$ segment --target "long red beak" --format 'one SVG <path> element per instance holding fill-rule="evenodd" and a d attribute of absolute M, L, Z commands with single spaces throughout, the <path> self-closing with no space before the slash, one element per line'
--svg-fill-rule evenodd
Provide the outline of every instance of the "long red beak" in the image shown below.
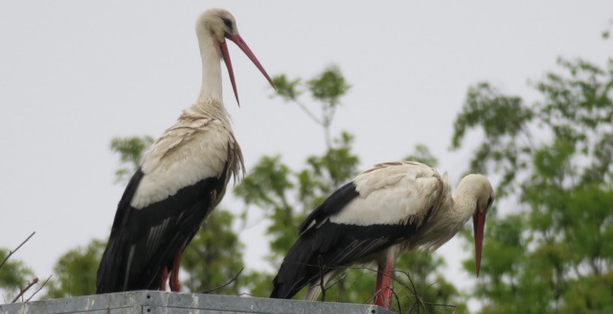
<path fill-rule="evenodd" d="M 244 41 L 239 35 L 226 34 L 226 38 L 232 41 L 245 53 L 256 66 L 269 82 L 273 88 L 277 89 L 272 80 L 265 70 L 256 57 Z M 231 62 L 227 46 L 225 40 L 223 43 L 219 43 L 220 48 L 223 58 L 228 70 L 232 85 L 235 96 L 238 104 L 240 105 L 235 79 Z"/>
<path fill-rule="evenodd" d="M 475 239 L 475 258 L 476 274 L 478 278 L 480 270 L 482 250 L 482 246 L 486 214 L 477 212 L 473 216 L 474 237 Z"/>

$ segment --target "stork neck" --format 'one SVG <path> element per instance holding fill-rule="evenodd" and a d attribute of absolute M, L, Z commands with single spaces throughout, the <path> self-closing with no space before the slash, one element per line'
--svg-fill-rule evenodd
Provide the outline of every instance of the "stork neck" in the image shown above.
<path fill-rule="evenodd" d="M 222 103 L 223 99 L 222 95 L 221 60 L 221 55 L 216 42 L 208 31 L 204 30 L 197 33 L 202 61 L 202 82 L 200 94 L 198 98 L 198 103 L 211 103 L 215 102 Z"/>
<path fill-rule="evenodd" d="M 470 219 L 470 217 L 474 214 L 476 207 L 477 202 L 476 198 L 470 195 L 465 194 L 456 192 L 453 198 L 453 209 L 457 216 L 456 217 L 459 223 L 463 224 Z"/>

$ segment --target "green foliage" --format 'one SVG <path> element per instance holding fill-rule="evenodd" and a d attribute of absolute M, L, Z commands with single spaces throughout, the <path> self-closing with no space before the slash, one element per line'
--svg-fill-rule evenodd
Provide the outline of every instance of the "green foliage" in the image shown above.
<path fill-rule="evenodd" d="M 266 217 L 272 222 L 267 230 L 267 234 L 272 236 L 270 247 L 273 253 L 280 255 L 287 251 L 293 241 L 290 230 L 296 230 L 292 228 L 298 224 L 297 220 L 294 216 L 294 208 L 289 204 L 287 193 L 294 185 L 290 180 L 291 171 L 288 166 L 282 163 L 279 156 L 271 157 L 264 156 L 247 176 L 243 178 L 234 190 L 235 195 L 240 196 L 247 205 L 254 205 L 260 208 L 266 209 Z"/>
<path fill-rule="evenodd" d="M 467 309 L 463 299 L 462 299 L 458 290 L 440 274 L 437 270 L 444 265 L 443 259 L 428 251 L 419 250 L 406 253 L 399 258 L 395 266 L 395 276 L 394 289 L 397 299 L 392 301 L 392 309 L 396 310 L 400 313 L 465 313 Z M 374 287 L 374 279 L 372 285 Z"/>
<path fill-rule="evenodd" d="M 106 246 L 105 242 L 94 239 L 85 247 L 80 247 L 71 250 L 61 256 L 54 267 L 54 278 L 48 282 L 46 298 L 61 298 L 73 296 L 90 295 L 95 293 L 96 274 L 99 262 Z"/>
<path fill-rule="evenodd" d="M 613 243 L 613 183 L 613 60 L 604 69 L 581 59 L 571 61 L 560 59 L 558 63 L 565 74 L 549 73 L 533 86 L 542 94 L 542 99 L 528 106 L 519 96 L 506 96 L 483 82 L 470 89 L 463 109 L 456 120 L 452 147 L 459 148 L 469 129 L 482 130 L 485 137 L 473 156 L 470 171 L 479 170 L 492 173 L 502 181 L 498 189 L 502 197 L 512 195 L 521 205 L 522 213 L 501 217 L 488 215 L 481 274 L 483 279 L 477 286 L 474 296 L 484 304 L 481 313 L 607 313 L 613 308 Z M 470 272 L 475 267 L 471 262 L 466 262 L 465 266 Z"/>
<path fill-rule="evenodd" d="M 437 167 L 439 160 L 432 154 L 427 146 L 422 144 L 416 144 L 413 153 L 404 158 L 404 160 L 411 161 L 415 161 L 423 163 L 432 167 Z"/>
<path fill-rule="evenodd" d="M 250 173 L 237 186 L 233 192 L 249 206 L 256 206 L 264 211 L 264 215 L 271 221 L 266 234 L 271 237 L 272 260 L 277 259 L 284 256 L 295 240 L 297 227 L 304 218 L 307 212 L 320 202 L 337 187 L 357 173 L 358 157 L 351 152 L 352 136 L 344 131 L 339 138 L 330 139 L 328 130 L 334 116 L 334 111 L 349 87 L 338 68 L 333 66 L 327 68 L 319 75 L 309 80 L 305 85 L 301 79 L 288 80 L 285 75 L 275 76 L 273 80 L 277 86 L 276 95 L 287 101 L 298 104 L 312 119 L 326 130 L 325 139 L 329 149 L 321 156 L 314 155 L 307 158 L 305 169 L 293 171 L 283 163 L 280 156 L 263 156 Z M 308 90 L 313 98 L 319 101 L 321 109 L 321 118 L 317 118 L 298 98 L 303 92 L 303 88 Z M 258 290 L 252 293 L 259 294 Z"/>
<path fill-rule="evenodd" d="M 339 68 L 335 66 L 330 66 L 323 71 L 319 76 L 315 77 L 307 82 L 309 91 L 310 91 L 313 98 L 321 102 L 326 107 L 333 107 L 340 103 L 340 97 L 346 93 L 350 87 L 346 82 L 344 77 L 341 73 Z"/>
<path fill-rule="evenodd" d="M 475 173 L 485 173 L 488 165 L 493 164 L 495 168 L 501 172 L 503 178 L 497 188 L 497 195 L 500 197 L 513 190 L 511 184 L 515 178 L 516 170 L 523 169 L 527 166 L 527 161 L 519 157 L 517 152 L 528 152 L 532 149 L 530 145 L 530 135 L 527 131 L 526 126 L 533 118 L 532 109 L 525 106 L 519 96 L 505 96 L 487 83 L 480 83 L 475 86 L 469 88 L 464 106 L 454 122 L 454 130 L 452 142 L 452 149 L 458 149 L 468 130 L 478 127 L 482 129 L 485 138 L 472 159 L 468 171 Z"/>
<path fill-rule="evenodd" d="M 592 276 L 586 277 L 581 280 L 571 280 L 568 291 L 565 292 L 564 298 L 566 302 L 561 308 L 559 313 L 563 314 L 584 313 L 613 313 L 613 281 L 613 273 L 610 272 L 602 276 Z"/>
<path fill-rule="evenodd" d="M 115 172 L 117 183 L 122 182 L 127 182 L 135 171 L 138 166 L 145 151 L 154 141 L 153 137 L 147 136 L 140 137 L 136 136 L 123 138 L 116 137 L 111 140 L 110 148 L 112 152 L 119 154 L 120 158 L 120 166 Z"/>
<path fill-rule="evenodd" d="M 270 246 L 273 254 L 271 258 L 283 257 L 295 241 L 297 227 L 311 209 L 317 204 L 324 200 L 334 189 L 357 173 L 358 157 L 351 152 L 351 136 L 343 134 L 342 138 L 335 141 L 338 146 L 330 149 L 322 156 L 311 156 L 307 158 L 306 167 L 295 172 L 282 162 L 280 156 L 271 157 L 265 156 L 254 166 L 252 171 L 238 184 L 234 191 L 246 204 L 256 206 L 264 211 L 264 216 L 271 221 L 266 233 L 271 237 Z"/>
<path fill-rule="evenodd" d="M 243 245 L 239 242 L 238 236 L 232 231 L 233 215 L 226 210 L 215 210 L 205 221 L 197 234 L 182 255 L 182 268 L 188 273 L 187 280 L 182 282 L 188 290 L 194 292 L 208 292 L 218 294 L 238 294 L 242 280 L 240 276 L 233 280 L 239 273 L 243 267 L 242 258 Z"/>
<path fill-rule="evenodd" d="M 28 278 L 34 278 L 35 276 L 31 269 L 25 265 L 22 261 L 14 259 L 12 255 L 0 269 L 0 294 L 2 294 L 4 301 L 10 302 L 19 292 L 21 288 L 25 286 Z M 9 250 L 0 248 L 0 263 L 4 262 L 9 253 Z"/>
<path fill-rule="evenodd" d="M 324 129 L 325 139 L 328 149 L 331 149 L 333 145 L 330 133 L 330 127 L 334 118 L 337 107 L 341 104 L 340 101 L 341 97 L 347 93 L 351 86 L 346 81 L 340 70 L 337 66 L 332 65 L 327 67 L 322 73 L 309 80 L 305 83 L 299 78 L 291 80 L 285 75 L 279 75 L 272 78 L 277 88 L 275 95 L 282 98 L 286 102 L 290 102 L 299 106 L 310 118 Z M 309 91 L 312 99 L 319 103 L 320 114 L 314 114 L 312 110 L 299 99 L 306 89 Z"/>
<path fill-rule="evenodd" d="M 280 97 L 287 102 L 296 101 L 298 96 L 302 94 L 302 90 L 298 89 L 300 88 L 301 80 L 297 79 L 292 80 L 288 79 L 286 75 L 280 75 L 273 77 L 273 81 L 276 88 L 276 95 Z"/>

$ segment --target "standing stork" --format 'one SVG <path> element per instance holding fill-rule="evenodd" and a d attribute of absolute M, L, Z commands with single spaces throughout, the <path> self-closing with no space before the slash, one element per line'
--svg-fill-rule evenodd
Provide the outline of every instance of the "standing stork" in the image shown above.
<path fill-rule="evenodd" d="M 240 148 L 232 132 L 229 116 L 222 102 L 222 84 L 220 59 L 226 64 L 237 102 L 238 96 L 232 67 L 225 39 L 235 42 L 252 61 L 274 88 L 273 82 L 249 48 L 239 35 L 234 17 L 228 11 L 221 9 L 211 9 L 202 14 L 197 21 L 196 29 L 202 60 L 203 81 L 197 102 L 185 110 L 174 125 L 168 129 L 152 146 L 141 162 L 140 166 L 129 182 L 118 206 L 107 247 L 101 260 L 97 275 L 97 293 L 104 293 L 144 289 L 164 289 L 170 272 L 169 286 L 173 292 L 181 290 L 178 277 L 181 253 L 194 236 L 204 220 L 222 199 L 230 176 L 237 178 L 244 166 Z"/>
<path fill-rule="evenodd" d="M 402 252 L 419 248 L 435 250 L 450 239 L 462 228 L 469 218 L 473 217 L 474 227 L 476 271 L 479 275 L 485 217 L 493 202 L 494 192 L 490 183 L 483 175 L 469 174 L 461 180 L 452 198 L 445 173 L 442 177 L 435 169 L 421 163 L 408 161 L 378 164 L 360 174 L 351 182 L 338 189 L 306 218 L 299 228 L 299 237 L 286 256 L 273 283 L 272 298 L 291 298 L 305 286 L 309 285 L 305 299 L 316 300 L 324 284 L 354 263 L 376 262 L 378 266 L 374 303 L 388 309 L 391 297 L 391 281 L 394 261 Z"/>

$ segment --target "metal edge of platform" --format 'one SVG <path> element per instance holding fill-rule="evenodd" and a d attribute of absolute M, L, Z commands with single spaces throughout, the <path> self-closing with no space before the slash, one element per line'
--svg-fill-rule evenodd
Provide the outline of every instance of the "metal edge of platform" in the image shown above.
<path fill-rule="evenodd" d="M 0 314 L 15 314 L 86 313 L 90 314 L 95 313 L 129 314 L 136 313 L 154 314 L 161 313 L 165 314 L 180 313 L 229 313 L 288 314 L 322 314 L 326 313 L 341 314 L 392 314 L 393 312 L 374 305 L 326 302 L 317 302 L 232 296 L 222 295 L 152 291 L 135 291 L 129 292 L 84 296 L 23 303 L 0 305 Z"/>

